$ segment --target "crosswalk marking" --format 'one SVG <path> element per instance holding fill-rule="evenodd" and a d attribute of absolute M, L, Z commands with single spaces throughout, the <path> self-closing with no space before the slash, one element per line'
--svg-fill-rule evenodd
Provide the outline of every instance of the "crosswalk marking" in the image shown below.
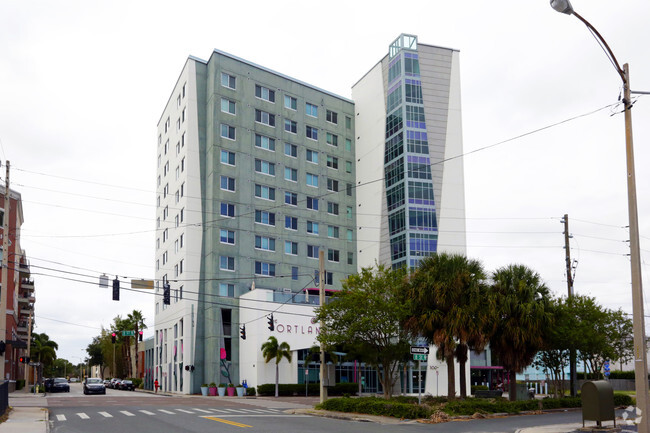
<path fill-rule="evenodd" d="M 83 413 L 77 413 L 78 416 L 82 419 L 88 419 L 90 418 L 87 414 Z"/>
<path fill-rule="evenodd" d="M 158 411 L 163 413 L 170 414 L 174 414 L 176 413 L 166 410 L 162 409 L 158 409 Z"/>
<path fill-rule="evenodd" d="M 128 411 L 121 411 L 119 412 L 127 416 L 134 416 L 136 415 Z"/>
<path fill-rule="evenodd" d="M 145 410 L 140 410 L 138 411 L 147 415 L 156 415 L 154 414 L 156 413 Z"/>
<path fill-rule="evenodd" d="M 177 409 L 179 408 L 175 409 L 180 412 L 191 414 L 195 413 L 194 412 L 182 409 Z"/>
<path fill-rule="evenodd" d="M 65 415 L 61 414 L 57 414 L 56 416 L 58 421 L 66 421 L 66 419 Z"/>
<path fill-rule="evenodd" d="M 106 412 L 98 412 L 98 413 L 107 418 L 113 417 L 112 416 L 112 415 Z"/>
<path fill-rule="evenodd" d="M 211 411 L 207 410 L 205 410 L 197 408 L 192 408 L 193 410 L 205 413 L 211 413 Z"/>

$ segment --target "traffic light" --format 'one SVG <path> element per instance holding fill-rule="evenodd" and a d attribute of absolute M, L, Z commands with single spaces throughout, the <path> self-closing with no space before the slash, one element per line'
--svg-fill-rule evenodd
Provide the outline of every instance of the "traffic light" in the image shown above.
<path fill-rule="evenodd" d="M 117 343 L 116 342 L 116 333 L 113 332 L 111 335 L 111 339 L 113 344 Z"/>
<path fill-rule="evenodd" d="M 245 325 L 242 325 L 241 329 L 240 327 L 240 333 L 242 340 L 245 340 L 246 338 L 246 332 Z"/>
<path fill-rule="evenodd" d="M 19 362 L 22 363 L 26 364 L 30 362 L 30 357 L 24 356 L 20 357 L 19 358 Z"/>
<path fill-rule="evenodd" d="M 163 304 L 166 305 L 170 305 L 171 296 L 169 283 L 164 282 L 163 287 Z"/>
<path fill-rule="evenodd" d="M 270 331 L 274 331 L 274 323 L 273 314 L 272 312 L 269 318 L 268 316 L 268 328 Z"/>
<path fill-rule="evenodd" d="M 139 331 L 139 341 L 142 342 L 143 340 L 143 331 Z"/>
<path fill-rule="evenodd" d="M 117 301 L 119 301 L 120 297 L 120 288 L 119 281 L 116 277 L 113 281 L 113 287 L 112 300 Z"/>

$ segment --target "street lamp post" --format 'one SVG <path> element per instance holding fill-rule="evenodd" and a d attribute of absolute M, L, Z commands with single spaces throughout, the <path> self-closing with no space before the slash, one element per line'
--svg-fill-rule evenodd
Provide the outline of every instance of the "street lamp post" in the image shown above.
<path fill-rule="evenodd" d="M 631 94 L 648 94 L 648 92 L 633 92 L 630 87 L 629 70 L 628 64 L 624 64 L 622 69 L 607 43 L 597 30 L 587 21 L 573 10 L 569 0 L 550 0 L 551 7 L 557 11 L 569 15 L 573 15 L 585 24 L 588 28 L 601 42 L 621 79 L 622 79 L 624 91 L 623 98 L 625 125 L 627 176 L 628 203 L 630 242 L 631 275 L 632 289 L 635 380 L 637 410 L 641 410 L 638 432 L 649 433 L 647 416 L 650 416 L 649 398 L 647 354 L 646 345 L 644 315 L 644 306 L 641 271 L 637 201 L 631 111 L 632 107 Z"/>

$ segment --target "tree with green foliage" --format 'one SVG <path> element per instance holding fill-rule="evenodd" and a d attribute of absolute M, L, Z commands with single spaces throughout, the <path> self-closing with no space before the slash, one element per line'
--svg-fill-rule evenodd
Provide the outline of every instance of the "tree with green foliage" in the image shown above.
<path fill-rule="evenodd" d="M 480 261 L 469 259 L 463 254 L 453 254 L 441 252 L 423 259 L 412 276 L 407 298 L 411 307 L 411 315 L 405 322 L 406 327 L 414 337 L 422 337 L 430 344 L 435 344 L 447 364 L 448 398 L 456 398 L 455 369 L 454 358 L 458 358 L 459 364 L 460 395 L 464 398 L 467 394 L 466 364 L 468 360 L 468 351 L 470 347 L 476 350 L 482 350 L 488 341 L 487 326 L 490 321 L 490 311 L 484 307 L 488 288 L 483 283 L 486 276 Z"/>
<path fill-rule="evenodd" d="M 74 365 L 67 360 L 62 358 L 57 358 L 53 363 L 51 369 L 51 374 L 48 374 L 48 376 L 55 377 L 67 377 L 76 376 L 76 370 Z"/>
<path fill-rule="evenodd" d="M 403 270 L 394 270 L 379 264 L 376 268 L 363 268 L 360 273 L 352 275 L 343 282 L 343 289 L 332 296 L 328 303 L 316 308 L 316 321 L 323 323 L 318 339 L 325 347 L 345 346 L 352 348 L 354 352 L 363 356 L 361 360 L 372 366 L 377 372 L 386 400 L 390 397 L 397 378 L 396 372 L 400 362 L 409 351 L 409 335 L 402 325 L 409 313 L 409 307 L 403 300 L 403 293 L 407 285 L 407 273 Z"/>
<path fill-rule="evenodd" d="M 99 366 L 100 373 L 100 377 L 104 380 L 104 359 L 105 361 L 104 353 L 102 349 L 101 339 L 101 335 L 93 338 L 93 341 L 87 346 L 86 351 L 89 357 L 89 364 L 92 366 Z"/>
<path fill-rule="evenodd" d="M 274 359 L 276 364 L 275 371 L 276 375 L 275 386 L 275 397 L 279 397 L 279 364 L 283 358 L 286 358 L 289 363 L 292 359 L 292 353 L 289 344 L 285 342 L 279 343 L 275 336 L 271 336 L 266 342 L 262 344 L 261 348 L 265 363 L 268 363 Z"/>
<path fill-rule="evenodd" d="M 31 358 L 42 363 L 44 367 L 43 370 L 44 374 L 51 375 L 51 367 L 56 357 L 56 350 L 58 350 L 58 345 L 55 341 L 51 340 L 47 334 L 43 333 L 32 333 L 31 345 L 30 350 Z"/>
<path fill-rule="evenodd" d="M 135 374 L 131 375 L 132 378 L 137 374 L 138 356 L 138 347 L 139 331 L 146 329 L 147 327 L 144 321 L 144 318 L 141 311 L 137 310 L 133 310 L 133 312 L 127 315 L 127 320 L 132 327 L 135 332 L 135 338 L 134 336 L 135 344 L 135 362 L 136 370 Z"/>
<path fill-rule="evenodd" d="M 553 319 L 553 326 L 545 328 L 546 333 L 543 340 L 543 344 L 534 361 L 533 365 L 543 371 L 549 379 L 550 389 L 556 399 L 564 396 L 566 390 L 564 377 L 565 370 L 569 365 L 570 358 L 569 357 L 571 348 L 576 348 L 578 334 L 575 322 L 575 316 L 570 309 L 566 299 L 550 299 L 548 307 Z"/>
<path fill-rule="evenodd" d="M 509 373 L 510 386 L 509 391 L 510 400 L 516 400 L 516 374 L 532 363 L 538 351 L 543 348 L 545 337 L 548 333 L 548 327 L 552 325 L 552 312 L 549 305 L 550 299 L 549 290 L 543 283 L 538 273 L 523 265 L 512 264 L 493 271 L 491 291 L 486 307 L 495 314 L 496 319 L 493 323 L 493 329 L 490 340 L 490 348 L 497 356 L 501 364 Z"/>

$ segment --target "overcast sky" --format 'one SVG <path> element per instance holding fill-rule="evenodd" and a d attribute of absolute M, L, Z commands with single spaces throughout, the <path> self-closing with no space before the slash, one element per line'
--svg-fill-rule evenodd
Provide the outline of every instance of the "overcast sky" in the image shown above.
<path fill-rule="evenodd" d="M 465 156 L 468 256 L 481 260 L 489 271 L 517 261 L 536 269 L 556 295 L 566 295 L 562 216 L 569 213 L 572 257 L 578 260 L 575 293 L 595 296 L 602 305 L 631 312 L 627 200 L 623 116 L 617 103 L 622 81 L 587 28 L 575 18 L 552 11 L 547 0 L 522 0 L 389 1 L 275 1 L 216 2 L 121 1 L 37 1 L 5 0 L 0 3 L 0 157 L 3 161 L 0 177 L 4 183 L 4 160 L 11 160 L 11 187 L 22 194 L 25 220 L 20 241 L 29 258 L 36 285 L 36 332 L 44 332 L 60 344 L 58 355 L 77 364 L 89 342 L 118 315 L 141 309 L 150 328 L 144 336 L 153 334 L 153 295 L 122 291 L 120 302 L 112 302 L 110 291 L 97 286 L 98 274 L 149 279 L 154 277 L 156 125 L 188 55 L 208 59 L 214 47 L 348 98 L 351 86 L 387 53 L 388 45 L 401 33 L 416 34 L 420 43 L 460 49 L 463 138 L 466 153 L 585 114 L 592 114 Z M 621 63 L 630 63 L 632 89 L 650 91 L 650 58 L 648 54 L 650 3 L 646 0 L 574 0 L 573 8 L 601 31 Z M 650 97 L 640 97 L 633 109 L 643 276 L 647 283 L 650 261 L 650 118 Z"/>

